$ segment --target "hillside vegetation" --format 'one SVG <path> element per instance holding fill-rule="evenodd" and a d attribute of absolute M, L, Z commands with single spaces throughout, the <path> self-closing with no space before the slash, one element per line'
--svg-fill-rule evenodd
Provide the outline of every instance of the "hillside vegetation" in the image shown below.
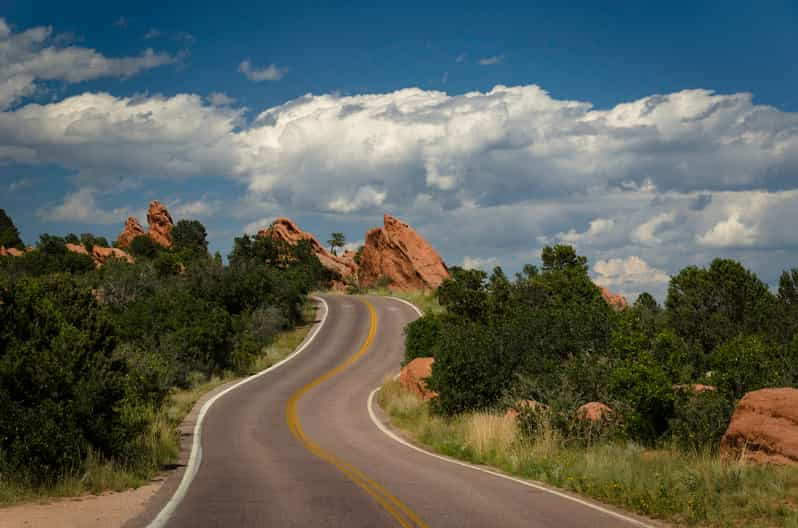
<path fill-rule="evenodd" d="M 612 310 L 588 276 L 587 261 L 568 246 L 545 247 L 541 267 L 529 266 L 511 280 L 497 267 L 492 274 L 456 268 L 436 293 L 443 312 L 426 314 L 406 327 L 406 361 L 427 355 L 436 358 L 427 385 L 438 396 L 426 403 L 389 382 L 381 400 L 397 424 L 439 451 L 572 489 L 647 514 L 683 522 L 722 525 L 778 525 L 798 523 L 798 472 L 794 469 L 757 468 L 719 457 L 719 445 L 737 400 L 747 392 L 764 387 L 798 387 L 798 269 L 783 273 L 775 295 L 758 277 L 733 260 L 716 259 L 706 268 L 688 267 L 672 277 L 664 307 L 645 292 L 625 311 Z M 609 404 L 613 412 L 596 421 L 584 420 L 576 410 L 588 401 Z M 515 408 L 519 418 L 504 417 L 507 408 Z"/>
<path fill-rule="evenodd" d="M 328 273 L 305 244 L 292 246 L 266 238 L 238 237 L 226 266 L 219 255 L 208 256 L 204 227 L 196 221 L 174 226 L 174 246 L 167 250 L 141 235 L 129 247 L 136 260 L 134 264 L 112 259 L 97 268 L 90 256 L 66 250 L 69 241 L 93 243 L 91 235 L 61 237 L 42 235 L 35 249 L 19 257 L 0 257 L 0 410 L 0 503 L 9 503 L 33 495 L 119 487 L 142 482 L 175 460 L 180 446 L 176 426 L 197 396 L 197 388 L 268 365 L 275 357 L 274 345 L 297 344 L 294 337 L 281 344 L 281 336 L 305 322 L 307 293 L 326 285 Z"/>

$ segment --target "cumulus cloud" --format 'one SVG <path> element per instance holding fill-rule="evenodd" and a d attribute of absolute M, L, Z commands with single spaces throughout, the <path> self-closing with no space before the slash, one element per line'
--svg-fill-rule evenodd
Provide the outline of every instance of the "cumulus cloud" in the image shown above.
<path fill-rule="evenodd" d="M 572 229 L 565 233 L 558 233 L 555 238 L 560 241 L 575 244 L 582 241 L 591 241 L 600 235 L 612 231 L 615 225 L 615 221 L 611 219 L 598 218 L 591 221 L 588 228 L 585 232 L 579 233 Z"/>
<path fill-rule="evenodd" d="M 635 241 L 647 245 L 658 244 L 661 240 L 655 236 L 657 232 L 663 226 L 673 223 L 676 217 L 674 211 L 669 211 L 655 216 L 637 227 L 634 231 L 632 236 Z"/>
<path fill-rule="evenodd" d="M 668 282 L 670 278 L 668 274 L 661 270 L 651 267 L 648 263 L 638 256 L 631 256 L 624 259 L 618 258 L 597 261 L 593 267 L 594 277 L 597 283 L 606 286 L 615 286 L 650 285 Z"/>
<path fill-rule="evenodd" d="M 90 224 L 113 224 L 122 222 L 131 212 L 130 208 L 116 208 L 112 210 L 106 210 L 100 207 L 95 198 L 97 191 L 92 188 L 83 188 L 66 196 L 62 203 L 47 207 L 38 209 L 35 214 L 46 221 L 55 222 L 70 222 Z"/>
<path fill-rule="evenodd" d="M 24 98 L 35 94 L 41 88 L 40 81 L 60 81 L 68 83 L 77 83 L 102 77 L 129 77 L 144 70 L 176 62 L 176 58 L 168 53 L 162 53 L 147 49 L 137 56 L 131 57 L 108 58 L 93 49 L 75 46 L 62 47 L 58 44 L 63 40 L 58 35 L 54 35 L 51 27 L 40 26 L 20 32 L 14 33 L 4 19 L 0 18 L 0 110 L 8 108 Z"/>
<path fill-rule="evenodd" d="M 255 82 L 268 81 L 277 81 L 283 78 L 286 72 L 285 68 L 279 68 L 274 63 L 264 68 L 258 68 L 254 67 L 248 58 L 240 63 L 239 68 L 239 72 L 243 74 L 248 79 Z"/>
<path fill-rule="evenodd" d="M 786 219 L 798 217 L 798 114 L 752 103 L 750 94 L 721 95 L 701 89 L 647 97 L 597 111 L 589 102 L 556 99 L 538 86 L 495 87 L 491 90 L 457 95 L 415 88 L 364 95 L 308 95 L 265 110 L 248 122 L 242 109 L 222 96 L 201 97 L 196 95 L 116 97 L 106 94 L 84 94 L 46 105 L 30 105 L 0 113 L 0 163 L 53 164 L 73 170 L 82 185 L 100 189 L 117 183 L 117 179 L 224 177 L 241 187 L 244 197 L 219 209 L 245 223 L 252 219 L 288 214 L 358 215 L 365 225 L 377 225 L 384 210 L 398 214 L 419 228 L 449 262 L 461 262 L 478 247 L 480 255 L 495 255 L 498 263 L 512 270 L 536 259 L 540 245 L 558 240 L 574 243 L 595 262 L 643 256 L 655 270 L 672 274 L 686 264 L 704 264 L 717 254 L 732 256 L 742 246 L 759 270 L 775 276 L 786 257 L 773 258 L 773 248 L 798 250 L 798 233 Z"/>
<path fill-rule="evenodd" d="M 176 220 L 181 219 L 193 219 L 206 217 L 210 217 L 218 212 L 222 206 L 222 202 L 215 200 L 209 200 L 205 197 L 201 198 L 203 199 L 186 202 L 178 200 L 169 204 L 169 210 L 173 212 Z"/>
<path fill-rule="evenodd" d="M 468 270 L 477 269 L 489 272 L 499 265 L 499 260 L 495 257 L 482 258 L 465 256 L 462 263 L 462 267 Z"/>

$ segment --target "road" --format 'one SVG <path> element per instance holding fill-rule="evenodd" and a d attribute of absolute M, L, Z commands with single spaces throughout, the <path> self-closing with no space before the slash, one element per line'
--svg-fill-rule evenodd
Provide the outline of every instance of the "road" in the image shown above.
<path fill-rule="evenodd" d="M 365 405 L 372 390 L 397 371 L 403 355 L 403 327 L 417 316 L 412 307 L 390 298 L 323 295 L 328 311 L 314 339 L 299 355 L 281 367 L 224 395 L 210 407 L 205 417 L 201 436 L 202 461 L 186 492 L 165 524 L 170 527 L 363 527 L 577 527 L 594 528 L 636 525 L 609 513 L 545 491 L 428 456 L 395 441 L 376 426 Z"/>

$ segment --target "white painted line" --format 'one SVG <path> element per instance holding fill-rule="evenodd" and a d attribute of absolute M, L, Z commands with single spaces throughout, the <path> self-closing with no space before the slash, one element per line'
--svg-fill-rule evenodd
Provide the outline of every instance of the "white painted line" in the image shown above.
<path fill-rule="evenodd" d="M 572 496 L 529 481 L 509 476 L 504 474 L 425 450 L 401 438 L 385 426 L 378 418 L 373 410 L 373 403 L 374 397 L 381 387 L 377 387 L 370 394 L 367 401 L 367 408 L 370 419 L 383 433 L 395 441 L 411 449 L 431 457 L 507 480 L 575 502 L 579 504 L 640 527 L 653 528 L 648 524 L 587 501 Z M 389 297 L 411 306 L 421 316 L 421 310 L 410 302 L 396 297 Z"/>
<path fill-rule="evenodd" d="M 411 307 L 420 317 L 424 315 L 421 309 L 420 309 L 416 306 L 408 301 L 405 300 L 398 297 L 392 296 L 388 296 L 388 298 L 398 301 L 407 305 Z"/>
<path fill-rule="evenodd" d="M 324 309 L 321 320 L 296 350 L 279 362 L 264 370 L 248 377 L 238 382 L 217 394 L 206 402 L 199 411 L 193 434 L 192 449 L 184 475 L 177 489 L 172 497 L 148 526 L 148 528 L 160 528 L 164 527 L 185 496 L 191 483 L 199 469 L 202 459 L 201 434 L 204 417 L 212 405 L 223 396 L 247 383 L 263 376 L 279 368 L 297 356 L 311 344 L 324 324 L 328 314 L 328 305 L 323 298 L 312 296 L 311 298 L 320 302 Z"/>

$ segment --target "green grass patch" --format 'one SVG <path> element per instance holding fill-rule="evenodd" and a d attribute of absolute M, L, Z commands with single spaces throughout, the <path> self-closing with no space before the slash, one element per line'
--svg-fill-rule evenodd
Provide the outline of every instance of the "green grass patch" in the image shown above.
<path fill-rule="evenodd" d="M 135 444 L 136 452 L 132 462 L 122 465 L 112 460 L 103 460 L 90 452 L 81 471 L 66 474 L 52 483 L 39 486 L 33 486 L 0 477 L 0 508 L 27 502 L 47 502 L 53 498 L 70 497 L 136 488 L 151 481 L 153 477 L 162 472 L 164 467 L 177 461 L 180 449 L 179 425 L 203 395 L 221 385 L 242 377 L 231 372 L 225 372 L 209 379 L 198 379 L 190 389 L 174 389 L 161 409 L 147 409 L 149 425 L 146 431 L 140 435 Z M 309 332 L 312 325 L 308 323 L 291 330 L 281 332 L 272 344 L 264 348 L 250 369 L 248 374 L 253 374 L 273 365 L 294 351 Z M 308 304 L 305 320 L 312 321 L 314 316 L 313 305 Z"/>
<path fill-rule="evenodd" d="M 392 291 L 387 288 L 375 288 L 366 290 L 360 293 L 367 295 L 391 296 L 403 299 L 415 305 L 425 313 L 440 313 L 445 310 L 438 302 L 437 298 L 434 293 L 420 292 L 402 292 Z"/>
<path fill-rule="evenodd" d="M 393 425 L 406 432 L 417 442 L 437 452 L 474 463 L 492 466 L 507 473 L 542 482 L 591 497 L 640 514 L 682 525 L 721 527 L 798 527 L 798 469 L 760 466 L 733 460 L 723 460 L 718 455 L 707 453 L 686 454 L 675 449 L 646 450 L 633 443 L 601 443 L 584 447 L 566 447 L 556 431 L 544 426 L 533 438 L 521 434 L 514 419 L 499 413 L 484 412 L 470 413 L 448 418 L 431 414 L 428 404 L 402 388 L 398 381 L 387 381 L 377 396 L 378 403 L 388 414 Z"/>

